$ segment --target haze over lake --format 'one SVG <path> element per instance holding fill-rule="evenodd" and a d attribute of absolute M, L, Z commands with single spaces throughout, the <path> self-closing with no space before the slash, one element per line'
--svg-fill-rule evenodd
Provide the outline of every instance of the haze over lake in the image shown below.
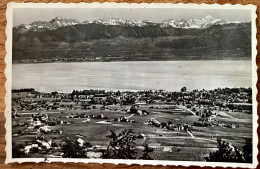
<path fill-rule="evenodd" d="M 198 89 L 211 89 L 229 87 L 252 87 L 251 74 L 251 61 L 225 61 L 227 60 L 215 61 L 210 61 L 156 61 L 112 62 L 102 62 L 60 63 L 21 64 L 13 64 L 12 87 L 14 89 L 27 88 L 34 88 L 39 91 L 48 92 L 54 91 L 63 92 L 70 92 L 73 90 L 95 89 L 118 90 L 157 90 L 161 89 L 171 91 L 178 91 L 185 85 L 189 90 Z"/>

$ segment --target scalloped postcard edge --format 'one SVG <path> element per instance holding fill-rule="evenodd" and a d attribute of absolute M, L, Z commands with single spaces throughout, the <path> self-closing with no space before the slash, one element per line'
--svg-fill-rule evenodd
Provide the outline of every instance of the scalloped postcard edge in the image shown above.
<path fill-rule="evenodd" d="M 235 4 L 222 4 L 224 5 L 216 4 L 204 4 L 206 3 L 198 4 L 188 4 L 180 3 L 176 4 L 168 3 L 107 3 L 109 2 L 101 3 L 39 3 L 16 3 L 12 2 L 7 4 L 6 19 L 7 19 L 6 34 L 7 38 L 5 46 L 7 53 L 5 59 L 6 66 L 5 71 L 6 81 L 5 86 L 6 90 L 5 103 L 6 107 L 4 115 L 5 115 L 6 121 L 5 125 L 6 133 L 5 137 L 6 141 L 6 159 L 5 163 L 13 163 L 36 162 L 34 163 L 45 162 L 49 163 L 54 162 L 61 162 L 65 163 L 69 162 L 80 163 L 97 163 L 101 164 L 105 163 L 120 164 L 125 164 L 129 165 L 133 164 L 146 165 L 158 165 L 189 166 L 213 167 L 252 168 L 256 168 L 258 164 L 258 158 L 257 160 L 258 150 L 258 139 L 257 130 L 258 126 L 257 99 L 257 88 L 256 86 L 258 78 L 257 73 L 256 57 L 257 55 L 256 22 L 257 17 L 256 12 L 257 7 L 251 4 L 247 5 Z M 212 162 L 178 161 L 154 160 L 133 160 L 111 159 L 90 159 L 68 158 L 50 158 L 46 159 L 42 158 L 12 158 L 12 137 L 11 114 L 11 99 L 12 77 L 12 38 L 13 16 L 13 8 L 186 8 L 217 9 L 246 9 L 251 10 L 251 41 L 252 45 L 251 49 L 252 53 L 252 75 L 253 107 L 253 125 L 252 129 L 253 143 L 253 161 L 251 164 L 243 163 Z"/>

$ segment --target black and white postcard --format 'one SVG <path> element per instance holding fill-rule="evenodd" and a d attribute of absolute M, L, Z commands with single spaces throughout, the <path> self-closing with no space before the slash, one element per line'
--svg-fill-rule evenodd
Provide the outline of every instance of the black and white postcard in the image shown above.
<path fill-rule="evenodd" d="M 6 75 L 7 79 L 6 86 L 7 93 L 5 103 L 7 155 L 6 163 L 17 162 L 83 162 L 164 165 L 242 167 L 254 167 L 258 164 L 257 159 L 258 150 L 256 84 L 257 80 L 256 63 L 256 7 L 252 5 L 160 4 L 96 3 L 63 4 L 47 3 L 9 3 L 7 11 L 7 38 Z"/>

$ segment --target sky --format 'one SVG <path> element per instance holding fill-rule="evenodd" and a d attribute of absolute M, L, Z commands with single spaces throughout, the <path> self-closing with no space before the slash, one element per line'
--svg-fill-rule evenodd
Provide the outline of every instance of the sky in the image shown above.
<path fill-rule="evenodd" d="M 247 9 L 202 9 L 172 8 L 126 8 L 122 9 L 118 8 L 107 8 L 103 9 L 97 8 L 14 8 L 13 17 L 13 26 L 17 26 L 21 24 L 29 24 L 35 21 L 49 21 L 56 17 L 61 17 L 69 19 L 71 18 L 76 19 L 81 22 L 84 21 L 92 21 L 98 19 L 102 19 L 107 20 L 113 17 L 115 18 L 133 20 L 148 20 L 154 22 L 161 22 L 167 19 L 200 19 L 208 15 L 210 15 L 218 19 L 223 19 L 230 22 L 234 21 L 238 21 L 245 22 L 251 21 L 251 11 Z"/>

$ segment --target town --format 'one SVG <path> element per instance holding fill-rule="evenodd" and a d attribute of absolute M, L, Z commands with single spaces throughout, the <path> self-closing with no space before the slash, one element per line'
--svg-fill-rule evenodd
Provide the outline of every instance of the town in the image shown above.
<path fill-rule="evenodd" d="M 12 116 L 13 154 L 15 158 L 24 157 L 37 157 L 41 158 L 48 157 L 72 157 L 103 158 L 111 139 L 108 135 L 112 132 L 119 133 L 128 128 L 135 133 L 137 156 L 143 156 L 141 154 L 150 147 L 154 150 L 150 154 L 149 158 L 161 160 L 184 160 L 183 157 L 187 160 L 204 161 L 206 156 L 211 152 L 217 149 L 217 140 L 220 138 L 225 140 L 240 148 L 244 145 L 247 139 L 252 139 L 252 88 L 220 88 L 212 90 L 195 90 L 189 91 L 185 86 L 178 91 L 173 92 L 161 90 L 155 91 L 150 90 L 142 91 L 116 91 L 94 90 L 86 90 L 80 91 L 74 90 L 70 93 L 60 93 L 55 91 L 48 93 L 36 91 L 35 89 L 22 89 L 12 90 Z M 79 148 L 76 155 L 68 155 L 69 144 Z"/>

